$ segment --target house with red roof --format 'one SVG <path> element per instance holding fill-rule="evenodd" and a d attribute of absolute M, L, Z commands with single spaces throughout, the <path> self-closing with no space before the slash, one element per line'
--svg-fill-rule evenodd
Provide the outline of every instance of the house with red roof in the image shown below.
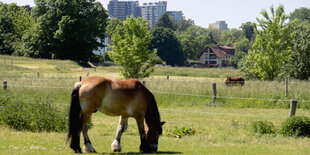
<path fill-rule="evenodd" d="M 235 48 L 232 46 L 207 46 L 202 52 L 199 57 L 200 64 L 201 66 L 210 67 L 230 67 L 231 65 L 229 64 L 230 58 L 234 56 L 235 54 Z"/>

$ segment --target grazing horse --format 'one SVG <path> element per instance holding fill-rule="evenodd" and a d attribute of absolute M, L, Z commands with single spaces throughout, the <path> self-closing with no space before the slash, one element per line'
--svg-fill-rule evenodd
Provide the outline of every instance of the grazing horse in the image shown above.
<path fill-rule="evenodd" d="M 244 78 L 240 77 L 230 77 L 228 75 L 225 81 L 225 84 L 228 86 L 234 86 L 239 85 L 243 86 L 245 81 Z"/>
<path fill-rule="evenodd" d="M 83 147 L 86 152 L 96 152 L 89 139 L 87 131 L 88 129 L 87 124 L 92 114 L 98 110 L 99 111 L 107 115 L 114 116 L 120 116 L 119 123 L 116 132 L 116 137 L 111 146 L 113 152 L 121 152 L 121 134 L 126 131 L 128 123 L 128 118 L 131 117 L 135 118 L 138 126 L 141 141 L 140 150 L 144 152 L 156 152 L 158 147 L 158 139 L 162 132 L 162 125 L 166 122 L 160 122 L 160 117 L 154 96 L 146 87 L 137 80 L 126 80 L 122 81 L 109 79 L 102 77 L 90 77 L 75 84 L 71 97 L 71 103 L 69 117 L 69 131 L 67 137 L 67 141 L 70 140 L 70 147 L 77 153 L 81 153 L 80 142 L 80 134 L 83 133 L 84 141 L 84 145 Z M 144 120 L 146 123 L 146 127 L 144 127 Z"/>

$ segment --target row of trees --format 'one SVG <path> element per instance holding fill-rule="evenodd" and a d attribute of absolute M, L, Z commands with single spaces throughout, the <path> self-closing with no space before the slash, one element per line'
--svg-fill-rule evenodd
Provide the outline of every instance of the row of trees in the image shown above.
<path fill-rule="evenodd" d="M 258 25 L 254 25 L 256 37 L 252 48 L 239 64 L 241 69 L 248 78 L 255 78 L 265 80 L 273 80 L 278 78 L 291 77 L 304 80 L 308 80 L 310 76 L 310 20 L 309 22 L 310 9 L 304 8 L 297 9 L 289 16 L 284 13 L 284 8 L 281 4 L 276 10 L 273 6 L 270 9 L 271 15 L 265 10 L 262 11 L 263 19 L 257 19 Z"/>
<path fill-rule="evenodd" d="M 109 55 L 116 63 L 120 64 L 125 68 L 123 74 L 127 78 L 136 78 L 148 76 L 152 71 L 152 67 L 157 62 L 162 62 L 174 66 L 183 66 L 187 60 L 198 60 L 201 53 L 207 45 L 233 45 L 238 53 L 231 59 L 231 64 L 241 69 L 247 77 L 268 80 L 288 76 L 300 79 L 308 79 L 310 75 L 309 33 L 309 18 L 310 10 L 306 8 L 296 9 L 289 17 L 285 14 L 283 6 L 280 5 L 277 9 L 271 8 L 271 17 L 266 10 L 262 11 L 263 19 L 257 19 L 258 24 L 250 22 L 244 23 L 237 29 L 232 29 L 221 32 L 217 29 L 205 28 L 195 25 L 193 20 L 184 18 L 175 23 L 170 16 L 165 14 L 160 18 L 156 26 L 152 28 L 141 18 L 129 18 L 123 22 L 116 19 L 107 19 L 107 12 L 100 3 L 93 0 L 35 0 L 36 7 L 32 9 L 28 7 L 21 7 L 14 4 L 5 4 L 0 2 L 0 54 L 10 54 L 42 58 L 69 59 L 77 61 L 87 61 L 89 57 L 93 55 L 92 50 L 104 46 L 99 40 L 103 40 L 106 32 L 112 38 L 113 44 Z"/>
<path fill-rule="evenodd" d="M 35 2 L 36 6 L 29 13 L 29 9 L 18 6 L 13 3 L 8 5 L 0 2 L 0 54 L 10 54 L 42 58 L 69 59 L 79 61 L 86 61 L 91 56 L 94 49 L 104 46 L 104 45 L 96 40 L 100 39 L 104 40 L 106 23 L 108 15 L 102 4 L 93 0 L 74 0 L 70 1 L 64 0 L 36 0 Z"/>

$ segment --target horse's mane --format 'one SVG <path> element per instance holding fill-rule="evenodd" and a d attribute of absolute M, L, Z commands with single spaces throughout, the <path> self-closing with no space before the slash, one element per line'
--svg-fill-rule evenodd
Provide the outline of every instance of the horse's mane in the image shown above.
<path fill-rule="evenodd" d="M 154 130 L 159 129 L 160 132 L 159 132 L 161 135 L 162 129 L 160 123 L 160 116 L 156 102 L 153 94 L 151 93 L 150 93 L 147 105 L 147 110 L 145 115 L 145 119 L 146 123 L 149 128 L 149 130 Z M 157 128 L 158 127 L 160 128 Z"/>

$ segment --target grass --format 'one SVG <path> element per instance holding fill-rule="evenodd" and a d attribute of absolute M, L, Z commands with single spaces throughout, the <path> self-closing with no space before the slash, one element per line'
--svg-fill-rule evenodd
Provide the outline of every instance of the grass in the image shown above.
<path fill-rule="evenodd" d="M 252 120 L 267 120 L 273 122 L 277 128 L 287 116 L 287 110 L 283 109 L 232 109 L 211 107 L 199 108 L 160 108 L 162 120 L 167 122 L 164 126 L 164 135 L 160 137 L 159 146 L 159 151 L 167 153 L 200 154 L 268 154 L 307 154 L 310 150 L 308 146 L 310 142 L 310 138 L 290 138 L 281 136 L 257 135 L 247 131 L 245 128 Z M 72 152 L 65 143 L 65 133 L 58 133 L 50 132 L 36 133 L 15 131 L 5 127 L 1 127 L 0 153 L 7 154 L 37 154 L 41 153 L 48 154 L 68 154 Z M 93 117 L 94 127 L 89 131 L 89 135 L 95 148 L 100 153 L 111 153 L 110 145 L 114 138 L 118 120 L 118 117 L 114 117 L 106 116 L 100 113 L 95 113 Z M 128 131 L 124 133 L 122 140 L 123 152 L 138 152 L 139 143 L 139 138 L 137 128 L 134 119 L 129 119 L 129 124 Z M 194 135 L 184 136 L 180 139 L 176 138 L 171 138 L 165 135 L 168 129 L 174 129 L 176 125 L 177 127 L 185 126 L 190 127 L 196 131 Z M 298 114 L 310 116 L 310 112 L 305 110 L 300 110 Z"/>
<path fill-rule="evenodd" d="M 162 120 L 167 122 L 163 127 L 163 135 L 159 141 L 159 153 L 166 154 L 174 154 L 178 153 L 189 154 L 309 154 L 310 138 L 297 138 L 278 135 L 258 135 L 248 131 L 247 127 L 254 121 L 265 121 L 272 122 L 277 129 L 289 115 L 289 102 L 280 100 L 298 99 L 298 108 L 296 115 L 309 117 L 310 82 L 290 81 L 289 88 L 289 96 L 285 98 L 285 85 L 281 82 L 271 82 L 247 81 L 243 87 L 225 87 L 224 82 L 225 77 L 229 75 L 234 76 L 240 75 L 240 71 L 233 69 L 185 68 L 155 67 L 155 73 L 150 78 L 144 79 L 148 88 L 154 92 L 159 108 Z M 71 61 L 64 61 L 5 56 L 0 55 L 0 81 L 8 80 L 8 90 L 3 95 L 30 103 L 50 103 L 61 110 L 69 105 L 72 88 L 74 83 L 79 80 L 79 75 L 84 77 L 96 75 L 112 78 L 121 79 L 118 72 L 122 69 L 118 66 L 100 66 L 95 69 L 86 67 Z M 69 154 L 73 153 L 65 143 L 66 133 L 50 132 L 37 132 L 17 131 L 1 124 L 0 129 L 0 154 Z M 111 153 L 110 146 L 115 136 L 115 131 L 118 121 L 118 117 L 109 117 L 98 112 L 93 115 L 93 128 L 89 130 L 89 135 L 96 150 L 100 153 Z M 137 153 L 139 149 L 139 139 L 137 127 L 134 119 L 129 119 L 129 126 L 122 139 L 123 153 Z M 185 127 L 193 129 L 196 133 L 180 138 L 174 138 L 167 136 L 169 130 L 175 129 L 175 127 Z M 213 104 L 212 83 L 217 83 L 217 93 L 218 99 Z M 270 101 L 255 99 L 275 99 Z M 194 94 L 199 96 L 192 96 L 183 94 Z M 169 80 L 165 79 L 168 74 L 170 76 Z M 238 97 L 236 98 L 221 98 L 223 97 Z M 4 57 L 7 61 L 4 66 Z M 168 94 L 164 92 L 173 93 L 179 94 Z M 11 58 L 14 62 L 11 66 Z"/>

